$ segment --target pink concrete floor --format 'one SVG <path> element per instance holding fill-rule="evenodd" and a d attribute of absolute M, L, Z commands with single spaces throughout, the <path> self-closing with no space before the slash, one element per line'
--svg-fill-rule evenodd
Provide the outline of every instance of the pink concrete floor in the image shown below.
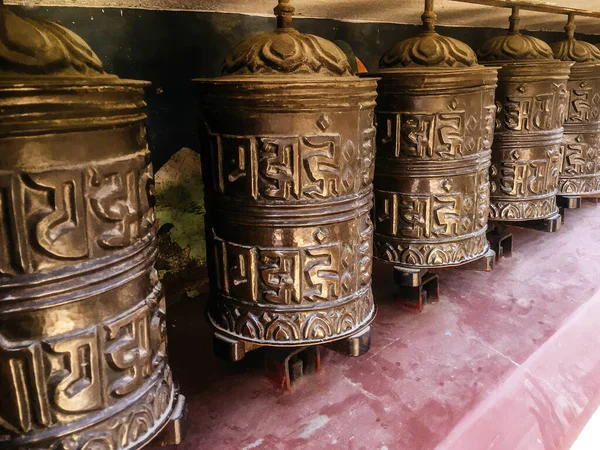
<path fill-rule="evenodd" d="M 170 309 L 169 354 L 182 390 L 189 400 L 188 436 L 178 450 L 255 449 L 372 449 L 543 450 L 568 449 L 600 401 L 600 208 L 586 202 L 581 210 L 568 212 L 561 232 L 550 234 L 514 228 L 514 257 L 502 260 L 492 273 L 446 270 L 440 273 L 441 303 L 427 306 L 421 315 L 401 309 L 389 266 L 376 265 L 374 276 L 375 297 L 380 309 L 372 330 L 371 352 L 359 358 L 348 358 L 323 349 L 323 372 L 300 381 L 291 392 L 282 393 L 263 375 L 262 354 L 250 354 L 240 363 L 226 363 L 212 355 L 211 331 L 204 317 L 205 298 L 181 301 Z"/>

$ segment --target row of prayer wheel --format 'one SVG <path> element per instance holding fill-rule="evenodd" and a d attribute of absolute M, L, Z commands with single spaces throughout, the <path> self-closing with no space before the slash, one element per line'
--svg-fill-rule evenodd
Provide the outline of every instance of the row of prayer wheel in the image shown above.
<path fill-rule="evenodd" d="M 279 28 L 240 43 L 226 58 L 221 78 L 197 80 L 202 114 L 202 166 L 206 192 L 206 229 L 211 292 L 207 315 L 215 330 L 215 350 L 236 361 L 258 346 L 295 347 L 334 343 L 341 352 L 357 357 L 369 349 L 369 327 L 375 315 L 371 275 L 373 257 L 407 270 L 456 266 L 477 260 L 488 252 L 488 223 L 543 221 L 551 232 L 559 227 L 557 193 L 567 197 L 600 195 L 600 49 L 575 39 L 572 15 L 567 26 L 567 39 L 552 46 L 519 32 L 518 8 L 513 9 L 509 34 L 486 41 L 478 56 L 467 44 L 436 34 L 431 0 L 426 1 L 422 34 L 399 43 L 382 57 L 379 72 L 356 77 L 345 53 L 330 41 L 292 29 L 293 6 L 284 0 L 275 9 Z M 154 266 L 157 250 L 153 200 L 153 172 L 145 135 L 144 82 L 125 80 L 106 73 L 96 55 L 80 38 L 56 23 L 21 18 L 0 6 L 0 140 L 0 443 L 2 449 L 129 450 L 145 446 L 182 412 L 184 400 L 172 378 L 166 351 L 165 296 Z"/>

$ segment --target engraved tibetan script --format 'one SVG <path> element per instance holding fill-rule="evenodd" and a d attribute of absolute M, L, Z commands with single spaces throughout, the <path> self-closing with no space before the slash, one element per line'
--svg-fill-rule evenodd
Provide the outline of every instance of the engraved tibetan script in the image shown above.
<path fill-rule="evenodd" d="M 563 173 L 570 175 L 576 175 L 585 173 L 586 161 L 586 157 L 588 146 L 584 141 L 580 143 L 575 143 L 567 144 L 564 149 L 564 164 Z"/>
<path fill-rule="evenodd" d="M 291 250 L 263 250 L 260 254 L 260 271 L 262 280 L 264 284 L 264 296 L 266 300 L 272 303 L 286 305 L 294 303 L 300 303 L 300 256 L 299 252 Z"/>
<path fill-rule="evenodd" d="M 132 310 L 113 320 L 76 333 L 63 335 L 40 341 L 32 341 L 20 344 L 13 343 L 0 336 L 0 434 L 4 431 L 11 433 L 25 433 L 39 426 L 47 427 L 54 422 L 55 412 L 74 415 L 103 409 L 115 402 L 118 398 L 133 392 L 151 375 L 153 368 L 151 362 L 155 352 L 159 351 L 164 343 L 164 333 L 159 343 L 151 337 L 157 335 L 151 317 L 159 314 L 159 307 L 150 308 L 145 301 Z"/>
<path fill-rule="evenodd" d="M 72 413 L 91 411 L 102 408 L 104 402 L 102 395 L 102 381 L 100 375 L 100 365 L 97 332 L 95 328 L 67 339 L 63 338 L 53 342 L 47 342 L 48 351 L 59 356 L 54 360 L 59 364 L 64 361 L 64 366 L 53 375 L 54 379 L 58 380 L 53 387 L 53 402 L 59 410 Z"/>
<path fill-rule="evenodd" d="M 259 165 L 259 184 L 261 193 L 268 198 L 289 200 L 291 197 L 298 199 L 300 195 L 300 183 L 299 142 L 298 138 L 292 137 L 288 138 L 261 138 L 261 143 Z"/>
<path fill-rule="evenodd" d="M 550 162 L 546 159 L 521 162 L 506 162 L 502 164 L 500 171 L 500 189 L 503 194 L 518 197 L 529 195 L 540 195 L 548 193 L 556 188 L 556 175 L 558 162 L 555 156 Z"/>
<path fill-rule="evenodd" d="M 86 231 L 84 198 L 82 194 L 81 177 L 66 171 L 39 174 L 23 175 L 22 195 L 26 203 L 36 207 L 30 211 L 31 215 L 37 214 L 40 218 L 35 227 L 36 243 L 53 256 L 60 259 L 81 258 L 87 255 L 88 249 Z"/>
<path fill-rule="evenodd" d="M 49 170 L 27 173 L 5 172 L 0 174 L 0 248 L 0 276 L 48 270 L 84 259 L 106 256 L 111 250 L 131 245 L 153 226 L 151 190 L 152 170 L 144 154 L 139 154 L 119 162 L 98 163 L 87 169 L 78 167 L 61 170 Z"/>
<path fill-rule="evenodd" d="M 276 249 L 242 246 L 215 237 L 215 245 L 217 284 L 220 291 L 229 296 L 240 299 L 281 305 L 300 304 L 304 302 L 317 302 L 334 300 L 342 295 L 341 286 L 342 272 L 358 273 L 359 255 L 354 256 L 351 250 L 342 254 L 340 243 L 294 249 L 290 248 Z M 370 249 L 366 248 L 361 251 L 366 252 Z"/>
<path fill-rule="evenodd" d="M 253 174 L 255 157 L 255 144 L 253 140 L 241 137 L 231 136 L 216 136 L 217 141 L 218 177 L 219 191 L 223 193 L 230 194 L 242 193 L 256 198 L 257 192 L 256 179 Z"/>
<path fill-rule="evenodd" d="M 305 265 L 303 298 L 311 302 L 326 301 L 340 296 L 340 249 L 339 244 L 334 244 L 311 249 L 305 249 L 305 255 L 306 261 Z"/>
<path fill-rule="evenodd" d="M 414 157 L 421 158 L 449 158 L 464 154 L 465 115 L 463 111 L 444 113 L 425 113 L 421 114 L 409 113 L 379 113 L 377 135 L 379 156 L 383 158 Z"/>
<path fill-rule="evenodd" d="M 337 197 L 342 193 L 340 183 L 341 175 L 339 166 L 336 159 L 336 149 L 339 148 L 339 135 L 327 136 L 307 137 L 303 138 L 303 163 L 306 177 L 302 184 L 304 195 L 311 198 L 320 198 Z"/>
<path fill-rule="evenodd" d="M 580 88 L 576 89 L 572 89 L 570 95 L 570 107 L 568 121 L 573 122 L 586 122 L 590 120 L 590 114 L 592 107 L 590 102 L 591 88 Z"/>
<path fill-rule="evenodd" d="M 133 239 L 139 236 L 140 217 L 138 209 L 138 191 L 137 174 L 133 172 L 122 173 L 109 171 L 102 171 L 102 169 L 89 169 L 89 190 L 88 195 L 92 211 L 98 219 L 106 224 L 98 239 L 98 244 L 105 248 L 121 248 L 130 245 Z"/>
<path fill-rule="evenodd" d="M 216 163 L 216 190 L 222 194 L 229 196 L 248 196 L 253 199 L 286 200 L 317 199 L 334 198 L 354 192 L 357 166 L 359 162 L 356 157 L 356 144 L 350 140 L 342 141 L 340 134 L 318 134 L 299 136 L 243 136 L 213 135 L 216 141 L 216 155 L 212 156 Z M 368 180 L 372 179 L 373 131 L 370 131 L 365 137 L 364 149 L 363 162 L 366 166 Z"/>
<path fill-rule="evenodd" d="M 416 239 L 422 239 L 459 236 L 464 232 L 471 232 L 480 222 L 475 220 L 477 213 L 474 208 L 482 195 L 478 192 L 471 194 L 453 193 L 443 194 L 422 194 L 394 193 L 375 190 L 375 207 L 376 229 L 379 234 Z M 489 209 L 487 196 L 481 198 L 483 210 Z"/>
<path fill-rule="evenodd" d="M 505 113 L 504 124 L 507 129 L 515 131 L 529 131 L 535 129 L 544 130 L 548 130 L 562 126 L 562 122 L 559 122 L 558 116 L 562 114 L 561 109 L 564 109 L 564 105 L 566 92 L 555 88 L 554 92 L 535 95 L 536 96 L 507 96 L 504 106 Z"/>
<path fill-rule="evenodd" d="M 120 396 L 124 396 L 136 390 L 152 372 L 151 358 L 149 320 L 149 313 L 148 308 L 144 307 L 124 316 L 105 325 L 111 343 L 106 352 L 110 363 L 116 371 L 121 371 L 125 374 L 111 386 L 113 394 Z"/>

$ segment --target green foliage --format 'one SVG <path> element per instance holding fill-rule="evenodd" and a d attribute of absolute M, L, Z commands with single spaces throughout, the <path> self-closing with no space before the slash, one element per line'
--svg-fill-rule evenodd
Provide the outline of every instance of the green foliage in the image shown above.
<path fill-rule="evenodd" d="M 171 241 L 176 244 L 183 250 L 189 250 L 189 257 L 195 260 L 202 265 L 206 264 L 206 245 L 204 231 L 204 198 L 202 181 L 198 179 L 170 183 L 157 190 L 156 197 L 157 201 L 156 210 L 159 226 L 170 223 L 174 226 L 169 232 Z"/>

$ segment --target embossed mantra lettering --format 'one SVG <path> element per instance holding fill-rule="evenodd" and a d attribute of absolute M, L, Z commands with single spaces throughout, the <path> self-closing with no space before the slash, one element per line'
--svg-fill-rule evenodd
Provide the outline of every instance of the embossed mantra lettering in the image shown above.
<path fill-rule="evenodd" d="M 403 113 L 378 113 L 378 146 L 379 156 L 384 157 L 451 158 L 469 153 L 474 149 L 464 149 L 465 111 L 457 111 L 451 113 L 425 114 Z"/>
<path fill-rule="evenodd" d="M 347 141 L 342 149 L 340 134 L 322 134 L 311 136 L 294 137 L 278 136 L 249 137 L 222 135 L 213 135 L 216 151 L 216 190 L 222 194 L 236 196 L 248 196 L 254 199 L 289 200 L 338 198 L 355 191 L 359 180 L 355 173 L 356 161 L 353 157 L 356 151 L 352 141 Z M 361 160 L 367 170 L 372 170 L 372 158 L 368 148 Z M 372 140 L 374 136 L 374 129 L 369 129 L 365 137 L 365 145 L 370 145 L 372 150 Z"/>
<path fill-rule="evenodd" d="M 520 93 L 526 89 L 520 87 L 516 89 L 517 93 L 506 96 L 500 109 L 504 111 L 504 119 L 503 123 L 506 129 L 514 131 L 549 130 L 562 127 L 563 121 L 566 115 L 568 96 L 568 92 L 565 85 L 561 83 L 553 83 L 551 92 L 527 95 Z"/>
<path fill-rule="evenodd" d="M 142 152 L 127 160 L 97 164 L 89 169 L 71 169 L 23 173 L 0 171 L 0 276 L 58 268 L 75 261 L 104 256 L 112 250 L 128 246 L 146 234 L 153 223 L 153 211 L 151 207 L 152 168 L 148 160 L 147 152 Z M 25 227 L 34 222 L 33 232 L 29 232 Z"/>
<path fill-rule="evenodd" d="M 489 210 L 489 195 L 483 191 L 488 184 L 484 176 L 478 192 L 470 196 L 459 193 L 450 193 L 446 195 L 428 194 L 413 194 L 381 191 L 375 190 L 377 230 L 379 234 L 417 239 L 424 239 L 450 237 L 457 237 L 481 228 L 488 223 L 484 214 Z"/>
<path fill-rule="evenodd" d="M 370 258 L 372 251 L 369 239 L 373 230 L 371 222 L 368 218 L 368 225 L 361 233 L 361 238 L 355 250 L 352 245 L 339 243 L 294 249 L 266 249 L 258 247 L 240 245 L 215 237 L 215 259 L 217 271 L 217 285 L 220 291 L 231 297 L 250 300 L 260 303 L 269 303 L 283 305 L 326 302 L 331 301 L 349 294 L 370 282 Z M 358 285 L 355 274 L 359 275 Z"/>
<path fill-rule="evenodd" d="M 138 389 L 149 376 L 164 363 L 164 351 L 158 343 L 166 340 L 164 321 L 164 297 L 158 304 L 155 297 L 159 294 L 158 287 L 151 296 L 129 311 L 105 323 L 72 333 L 44 340 L 14 343 L 0 336 L 0 432 L 26 433 L 38 427 L 47 427 L 55 423 L 56 412 L 75 415 L 103 409 L 113 404 L 120 398 Z"/>
<path fill-rule="evenodd" d="M 502 164 L 500 172 L 499 187 L 501 193 L 505 195 L 517 197 L 529 195 L 542 195 L 553 191 L 556 187 L 560 170 L 560 151 L 556 145 L 555 148 L 548 148 L 544 159 L 529 160 L 523 161 L 507 161 Z"/>

